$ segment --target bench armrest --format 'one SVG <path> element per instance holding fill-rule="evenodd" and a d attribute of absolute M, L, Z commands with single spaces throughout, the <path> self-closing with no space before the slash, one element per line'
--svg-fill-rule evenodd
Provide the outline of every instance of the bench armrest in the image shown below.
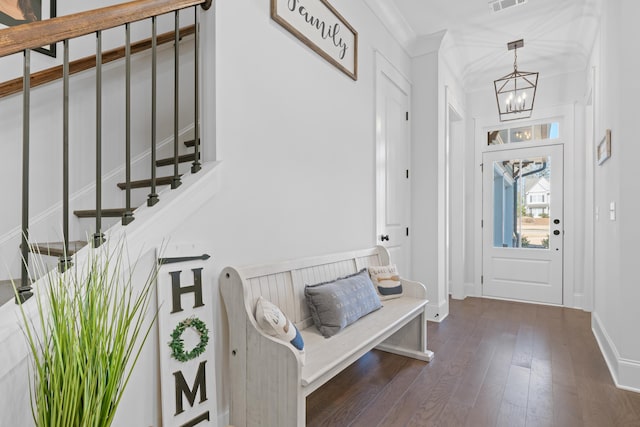
<path fill-rule="evenodd" d="M 401 283 L 403 287 L 403 293 L 408 296 L 421 299 L 427 299 L 427 291 L 425 285 L 419 282 L 401 278 Z"/>

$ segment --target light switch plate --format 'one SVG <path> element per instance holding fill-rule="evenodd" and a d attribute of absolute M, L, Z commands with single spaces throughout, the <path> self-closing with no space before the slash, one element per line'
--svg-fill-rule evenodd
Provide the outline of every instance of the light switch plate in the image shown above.
<path fill-rule="evenodd" d="M 616 209 L 615 202 L 611 201 L 613 202 L 610 202 L 609 215 L 609 217 L 611 221 L 615 221 L 616 219 Z"/>

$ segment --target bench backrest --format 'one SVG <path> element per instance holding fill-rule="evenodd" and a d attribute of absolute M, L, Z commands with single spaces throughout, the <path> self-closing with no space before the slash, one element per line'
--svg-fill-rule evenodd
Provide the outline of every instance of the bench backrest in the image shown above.
<path fill-rule="evenodd" d="M 389 263 L 389 255 L 387 249 L 380 246 L 375 248 L 317 257 L 308 258 L 261 266 L 255 266 L 236 269 L 242 279 L 245 289 L 245 303 L 247 307 L 254 307 L 259 295 L 275 304 L 294 322 L 299 329 L 304 329 L 313 323 L 305 300 L 304 291 L 305 286 L 333 280 L 340 277 L 355 273 L 371 265 L 385 265 Z"/>

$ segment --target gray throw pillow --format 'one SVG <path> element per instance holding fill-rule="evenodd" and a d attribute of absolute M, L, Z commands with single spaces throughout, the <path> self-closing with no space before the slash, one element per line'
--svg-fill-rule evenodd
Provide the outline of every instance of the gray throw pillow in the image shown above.
<path fill-rule="evenodd" d="M 365 315 L 382 307 L 381 303 L 366 268 L 357 273 L 329 282 L 305 286 L 305 296 L 316 326 L 325 338 L 331 337 L 347 326 Z"/>

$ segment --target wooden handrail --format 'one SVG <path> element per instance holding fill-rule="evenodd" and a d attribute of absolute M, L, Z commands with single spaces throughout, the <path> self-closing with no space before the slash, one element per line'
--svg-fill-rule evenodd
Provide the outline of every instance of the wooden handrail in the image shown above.
<path fill-rule="evenodd" d="M 53 67 L 31 74 L 30 87 L 32 88 L 46 84 L 62 78 L 63 74 L 63 65 Z M 95 67 L 96 63 L 96 56 L 92 55 L 70 62 L 69 65 L 69 70 L 70 76 Z M 19 77 L 2 83 L 0 83 L 0 98 L 6 97 L 23 91 L 23 77 Z M 103 64 L 115 61 L 124 58 L 125 54 L 125 47 L 123 46 L 102 53 Z M 131 54 L 138 53 L 151 48 L 151 38 L 148 38 L 131 44 Z M 160 45 L 175 41 L 174 31 L 170 31 L 157 36 L 157 44 Z M 189 36 L 195 33 L 195 25 L 180 28 L 180 38 Z"/>
<path fill-rule="evenodd" d="M 115 27 L 197 5 L 209 6 L 211 1 L 195 0 L 138 0 L 111 6 L 16 26 L 0 30 L 0 58 L 9 55 L 29 49 L 33 49 L 58 42 L 67 39 L 71 39 Z"/>

